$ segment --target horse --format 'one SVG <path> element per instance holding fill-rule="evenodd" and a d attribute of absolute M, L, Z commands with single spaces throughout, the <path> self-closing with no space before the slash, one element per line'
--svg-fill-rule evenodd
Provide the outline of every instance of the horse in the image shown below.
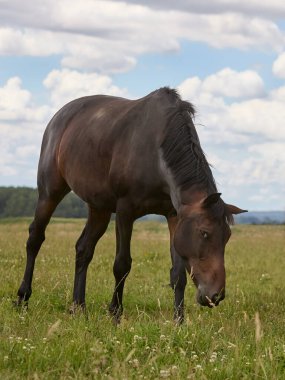
<path fill-rule="evenodd" d="M 184 294 L 188 272 L 197 288 L 197 302 L 203 306 L 216 307 L 225 296 L 225 278 L 224 251 L 231 234 L 230 226 L 233 222 L 233 215 L 246 211 L 232 205 L 226 204 L 218 191 L 209 165 L 200 144 L 194 124 L 195 110 L 191 103 L 183 100 L 177 91 L 168 87 L 163 87 L 139 99 L 134 100 L 104 95 L 96 95 L 79 98 L 68 103 L 56 113 L 48 124 L 43 136 L 37 174 L 38 198 L 33 221 L 30 226 L 26 249 L 27 256 L 24 276 L 17 294 L 17 305 L 27 303 L 32 293 L 32 280 L 36 257 L 45 238 L 45 230 L 55 209 L 65 195 L 72 191 L 88 204 L 88 216 L 86 224 L 76 244 L 76 254 L 73 299 L 71 310 L 78 308 L 85 309 L 85 296 L 87 269 L 93 257 L 96 245 L 107 229 L 112 213 L 115 213 L 116 239 L 116 251 L 113 269 L 115 286 L 108 312 L 119 322 L 123 311 L 123 293 L 125 281 L 131 269 L 132 262 L 130 244 L 134 220 L 147 214 L 159 214 L 166 218 L 169 229 L 172 267 L 170 271 L 170 284 L 174 291 L 174 319 L 182 323 L 184 316 Z"/>

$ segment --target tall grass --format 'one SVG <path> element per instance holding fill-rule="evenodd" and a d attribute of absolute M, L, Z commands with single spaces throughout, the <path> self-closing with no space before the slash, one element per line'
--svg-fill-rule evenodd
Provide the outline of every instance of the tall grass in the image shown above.
<path fill-rule="evenodd" d="M 87 315 L 72 316 L 67 312 L 71 302 L 74 266 L 74 245 L 84 225 L 83 220 L 53 220 L 46 231 L 47 238 L 37 259 L 32 294 L 28 309 L 13 309 L 12 303 L 23 274 L 25 259 L 25 244 L 29 220 L 12 221 L 0 223 L 0 379 L 161 379 L 285 379 L 285 256 L 284 226 L 235 226 L 226 252 L 227 286 L 227 296 L 219 307 L 212 309 L 202 308 L 195 303 L 195 289 L 189 278 L 186 291 L 186 320 L 183 326 L 175 326 L 172 321 L 173 307 L 173 295 L 169 283 L 170 258 L 167 226 L 162 223 L 136 222 L 132 241 L 133 263 L 132 270 L 126 282 L 124 302 L 124 316 L 120 325 L 116 327 L 106 311 L 112 294 L 114 284 L 112 269 L 115 247 L 114 224 L 110 224 L 107 232 L 98 244 L 93 261 L 89 267 L 87 289 Z"/>

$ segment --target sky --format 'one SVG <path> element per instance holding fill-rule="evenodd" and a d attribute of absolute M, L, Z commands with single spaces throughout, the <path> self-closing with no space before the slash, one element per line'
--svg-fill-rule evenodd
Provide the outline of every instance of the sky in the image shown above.
<path fill-rule="evenodd" d="M 145 0 L 105 1 L 89 0 L 0 0 L 0 186 L 27 186 L 36 187 L 36 174 L 42 136 L 48 122 L 54 113 L 68 101 L 82 96 L 94 94 L 107 94 L 126 97 L 133 99 L 139 98 L 160 87 L 169 86 L 178 89 L 182 98 L 194 104 L 197 111 L 195 123 L 200 140 L 223 198 L 227 202 L 252 211 L 285 210 L 285 0 L 272 0 L 268 3 L 257 0 Z"/>

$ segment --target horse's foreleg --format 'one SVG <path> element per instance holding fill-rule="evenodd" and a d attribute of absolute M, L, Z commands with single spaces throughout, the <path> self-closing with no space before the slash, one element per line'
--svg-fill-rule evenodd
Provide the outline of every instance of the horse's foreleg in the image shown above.
<path fill-rule="evenodd" d="M 49 222 L 51 216 L 59 201 L 55 201 L 50 199 L 39 199 L 37 205 L 34 219 L 29 228 L 29 237 L 26 244 L 26 251 L 27 255 L 26 266 L 23 279 L 17 294 L 18 298 L 15 304 L 17 305 L 21 305 L 23 301 L 27 302 L 30 297 L 32 293 L 32 281 L 35 262 L 38 253 L 42 244 L 45 239 L 45 231 L 46 227 Z"/>
<path fill-rule="evenodd" d="M 132 260 L 130 250 L 130 245 L 133 226 L 134 219 L 131 213 L 118 209 L 116 215 L 116 255 L 113 268 L 114 278 L 115 276 L 115 287 L 112 299 L 109 308 L 110 313 L 114 317 L 116 322 L 120 322 L 120 318 L 122 314 L 123 310 L 123 306 L 122 301 L 123 297 L 123 293 L 125 281 L 131 269 Z"/>
<path fill-rule="evenodd" d="M 73 304 L 70 310 L 73 314 L 78 306 L 81 308 L 85 308 L 85 301 L 86 279 L 88 266 L 91 261 L 93 257 L 96 244 L 105 232 L 110 221 L 111 213 L 109 212 L 98 211 L 89 207 L 89 213 L 87 222 L 85 227 L 81 235 L 76 244 L 76 253 L 75 274 L 74 283 L 73 300 Z"/>
<path fill-rule="evenodd" d="M 187 278 L 186 274 L 185 265 L 182 258 L 177 254 L 173 245 L 173 239 L 175 230 L 177 223 L 177 218 L 178 217 L 174 216 L 167 219 L 170 233 L 170 247 L 171 255 L 172 267 L 170 271 L 170 282 L 171 286 L 174 291 L 174 320 L 179 324 L 183 322 L 184 318 L 184 295 L 185 289 L 187 282 Z"/>

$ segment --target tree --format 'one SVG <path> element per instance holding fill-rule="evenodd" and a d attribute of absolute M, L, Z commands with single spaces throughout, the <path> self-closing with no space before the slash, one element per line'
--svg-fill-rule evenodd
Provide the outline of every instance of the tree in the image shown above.
<path fill-rule="evenodd" d="M 17 217 L 24 216 L 31 217 L 34 215 L 38 194 L 37 190 L 32 188 L 24 187 L 0 187 L 0 217 Z M 59 205 L 54 214 L 54 216 L 70 218 L 70 217 L 77 218 L 82 218 L 87 216 L 87 208 L 85 203 L 81 200 L 72 192 L 67 195 Z"/>

